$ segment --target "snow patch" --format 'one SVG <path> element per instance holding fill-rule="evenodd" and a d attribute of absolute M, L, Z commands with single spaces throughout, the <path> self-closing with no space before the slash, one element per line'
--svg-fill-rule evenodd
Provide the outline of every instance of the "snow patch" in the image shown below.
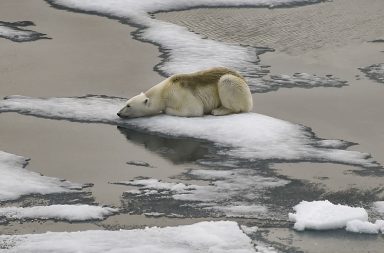
<path fill-rule="evenodd" d="M 81 184 L 77 184 L 56 178 L 43 176 L 37 173 L 23 169 L 27 165 L 29 159 L 1 151 L 0 152 L 0 201 L 8 201 L 17 199 L 24 195 L 37 194 L 47 194 L 67 192 L 72 192 L 76 190 L 80 190 L 83 186 Z"/>
<path fill-rule="evenodd" d="M 88 205 L 52 205 L 48 206 L 21 207 L 8 207 L 0 208 L 0 217 L 4 217 L 10 220 L 23 219 L 51 219 L 71 221 L 100 220 L 117 212 L 119 210 L 113 208 Z"/>
<path fill-rule="evenodd" d="M 378 234 L 380 231 L 384 233 L 384 220 L 378 220 L 374 223 L 372 223 L 367 221 L 355 220 L 351 220 L 353 221 L 348 221 L 346 225 L 346 231 L 350 232 L 359 233 L 374 234 Z"/>
<path fill-rule="evenodd" d="M 48 252 L 64 253 L 81 252 L 85 253 L 104 252 L 131 252 L 166 253 L 197 253 L 202 252 L 223 253 L 249 253 L 256 252 L 251 243 L 251 239 L 242 232 L 236 222 L 226 221 L 221 221 L 217 222 L 201 222 L 192 225 L 160 228 L 156 227 L 132 230 L 108 231 L 103 231 L 99 230 L 78 232 L 50 232 L 43 234 L 11 235 L 0 235 L 0 252 L 39 252 L 43 253 Z"/>
<path fill-rule="evenodd" d="M 349 221 L 357 220 L 364 221 L 362 222 L 368 221 L 368 214 L 364 208 L 352 207 L 344 205 L 336 205 L 326 200 L 322 201 L 314 201 L 310 202 L 306 201 L 303 201 L 299 204 L 293 207 L 296 213 L 289 213 L 289 221 L 295 222 L 294 229 L 301 231 L 306 229 L 323 230 L 344 228 Z"/>

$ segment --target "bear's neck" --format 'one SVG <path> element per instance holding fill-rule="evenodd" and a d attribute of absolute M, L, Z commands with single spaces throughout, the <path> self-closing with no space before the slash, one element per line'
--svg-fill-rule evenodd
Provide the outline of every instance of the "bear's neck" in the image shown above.
<path fill-rule="evenodd" d="M 164 82 L 162 82 L 154 86 L 145 92 L 145 94 L 151 101 L 153 107 L 158 109 L 161 111 L 165 110 L 166 105 L 164 97 L 164 90 L 166 83 Z"/>

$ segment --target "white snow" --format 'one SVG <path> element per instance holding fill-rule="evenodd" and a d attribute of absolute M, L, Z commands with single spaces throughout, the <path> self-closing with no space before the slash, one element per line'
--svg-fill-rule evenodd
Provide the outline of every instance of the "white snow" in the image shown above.
<path fill-rule="evenodd" d="M 311 201 L 313 202 L 303 201 L 292 208 L 297 212 L 295 213 L 289 213 L 289 221 L 295 222 L 294 229 L 301 231 L 306 229 L 323 230 L 343 228 L 346 226 L 349 221 L 357 220 L 364 221 L 362 222 L 368 221 L 368 214 L 364 208 L 352 207 L 344 205 L 336 205 L 326 200 L 322 201 Z"/>
<path fill-rule="evenodd" d="M 0 202 L 3 201 L 14 200 L 24 195 L 35 194 L 46 194 L 68 192 L 81 189 L 83 185 L 69 182 L 70 181 L 64 181 L 57 178 L 43 176 L 37 173 L 24 169 L 24 168 L 28 163 L 28 159 L 23 157 L 0 151 Z"/>
<path fill-rule="evenodd" d="M 0 112 L 14 111 L 25 114 L 56 119 L 63 119 L 82 122 L 97 122 L 120 125 L 156 133 L 164 134 L 177 137 L 188 137 L 206 140 L 214 143 L 218 146 L 229 148 L 224 154 L 234 157 L 247 159 L 251 162 L 255 160 L 290 160 L 303 161 L 312 160 L 358 165 L 366 167 L 375 167 L 379 165 L 371 158 L 369 154 L 341 149 L 345 145 L 345 141 L 331 140 L 320 140 L 313 136 L 309 129 L 300 125 L 255 113 L 247 113 L 218 117 L 210 116 L 191 118 L 184 118 L 164 115 L 126 120 L 118 118 L 116 113 L 125 103 L 126 99 L 94 96 L 71 98 L 35 98 L 19 96 L 11 96 L 4 100 L 0 101 Z"/>
<path fill-rule="evenodd" d="M 226 221 L 220 221 L 218 222 L 202 222 L 191 225 L 172 227 L 159 228 L 155 227 L 142 229 L 113 231 L 102 231 L 98 230 L 78 232 L 60 232 L 40 234 L 14 235 L 0 235 L 0 252 L 37 252 L 44 253 L 48 252 L 63 253 L 73 253 L 77 252 L 88 253 L 102 252 L 117 253 L 144 253 L 204 253 L 208 252 L 213 253 L 249 253 L 256 252 L 251 243 L 251 239 L 246 236 L 240 229 L 236 222 Z"/>
<path fill-rule="evenodd" d="M 22 207 L 8 207 L 0 208 L 0 217 L 5 217 L 12 220 L 17 219 L 51 219 L 73 221 L 98 220 L 101 220 L 108 216 L 112 215 L 118 211 L 118 209 L 108 207 L 104 207 L 89 205 L 52 205 L 48 206 L 44 206 Z"/>
<path fill-rule="evenodd" d="M 351 232 L 358 233 L 377 234 L 381 231 L 382 232 L 384 233 L 384 220 L 378 220 L 374 223 L 372 223 L 367 221 L 355 220 L 351 220 L 353 221 L 348 221 L 346 225 L 346 231 Z"/>
<path fill-rule="evenodd" d="M 163 52 L 163 56 L 166 58 L 157 68 L 167 75 L 178 73 L 190 72 L 203 69 L 214 66 L 223 66 L 236 69 L 249 79 L 250 83 L 256 87 L 263 87 L 267 85 L 259 79 L 264 71 L 261 67 L 255 64 L 259 62 L 258 55 L 259 53 L 257 48 L 243 46 L 205 39 L 198 35 L 189 31 L 184 27 L 151 18 L 149 13 L 160 11 L 184 9 L 204 6 L 209 7 L 220 6 L 237 7 L 242 6 L 269 7 L 286 5 L 312 3 L 319 2 L 319 0 L 196 0 L 192 1 L 188 0 L 143 0 L 141 1 L 131 0 L 50 0 L 48 1 L 54 4 L 63 7 L 95 13 L 121 19 L 126 20 L 142 27 L 140 31 L 136 36 L 140 39 L 145 41 L 149 41 L 157 45 L 161 45 Z"/>

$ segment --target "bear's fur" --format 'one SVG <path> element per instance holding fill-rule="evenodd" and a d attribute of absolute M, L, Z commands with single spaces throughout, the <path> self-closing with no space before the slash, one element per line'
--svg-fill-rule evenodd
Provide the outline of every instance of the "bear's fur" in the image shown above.
<path fill-rule="evenodd" d="M 180 74 L 174 75 L 168 78 L 151 88 L 147 91 L 129 99 L 126 105 L 118 112 L 118 116 L 124 118 L 130 118 L 154 115 L 164 113 L 170 115 L 190 117 L 199 116 L 203 116 L 204 114 L 223 115 L 234 113 L 248 112 L 252 110 L 253 104 L 251 93 L 249 88 L 243 77 L 235 71 L 225 68 L 220 67 L 192 73 L 188 74 Z"/>

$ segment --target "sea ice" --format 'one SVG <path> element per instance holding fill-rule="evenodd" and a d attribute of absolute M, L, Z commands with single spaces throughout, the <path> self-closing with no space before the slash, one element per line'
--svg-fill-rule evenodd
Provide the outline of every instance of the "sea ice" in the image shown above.
<path fill-rule="evenodd" d="M 217 222 L 202 222 L 191 225 L 160 228 L 156 227 L 141 229 L 113 231 L 103 231 L 99 230 L 78 232 L 50 232 L 43 234 L 11 235 L 0 235 L 0 252 L 38 252 L 43 253 L 48 252 L 65 253 L 80 252 L 84 253 L 105 252 L 116 253 L 120 252 L 137 253 L 145 252 L 150 253 L 201 253 L 205 252 L 218 253 L 252 253 L 256 252 L 251 243 L 251 239 L 242 232 L 236 222 L 228 221 L 219 221 Z"/>
<path fill-rule="evenodd" d="M 161 11 L 176 10 L 200 7 L 240 7 L 244 6 L 251 7 L 270 7 L 289 6 L 307 4 L 321 2 L 321 0 L 211 0 L 197 0 L 193 1 L 185 0 L 148 0 L 144 1 L 126 0 L 46 0 L 55 7 L 62 8 L 68 8 L 75 11 L 86 12 L 105 16 L 118 19 L 135 25 L 140 27 L 138 31 L 134 33 L 134 37 L 140 40 L 153 43 L 159 46 L 162 53 L 163 61 L 155 68 L 166 76 L 178 73 L 183 73 L 196 71 L 215 66 L 222 66 L 236 69 L 248 79 L 253 91 L 264 92 L 276 89 L 285 85 L 281 82 L 265 82 L 260 79 L 269 72 L 263 67 L 259 65 L 259 55 L 268 49 L 240 45 L 205 39 L 198 35 L 189 31 L 184 27 L 154 19 L 149 14 Z M 311 87 L 322 86 L 323 83 L 311 79 L 305 85 L 301 84 L 299 86 Z M 332 80 L 330 84 L 326 82 L 325 86 L 336 86 Z M 298 82 L 290 82 L 289 87 L 295 86 Z"/>
<path fill-rule="evenodd" d="M 28 21 L 16 22 L 13 23 L 9 22 L 4 22 L 0 21 L 0 37 L 8 39 L 15 42 L 22 42 L 31 41 L 44 38 L 46 39 L 45 34 L 39 33 L 34 31 L 21 28 L 20 27 L 20 26 L 24 27 L 25 26 L 34 25 L 33 23 Z"/>
<path fill-rule="evenodd" d="M 67 192 L 71 192 L 82 189 L 82 185 L 56 178 L 43 176 L 37 173 L 23 169 L 28 163 L 28 159 L 23 157 L 0 151 L 0 202 L 5 201 L 14 200 L 19 198 L 24 195 L 37 194 L 46 194 Z"/>
<path fill-rule="evenodd" d="M 358 233 L 377 234 L 381 231 L 382 232 L 384 232 L 384 220 L 378 220 L 374 223 L 368 222 L 369 221 L 355 220 L 350 220 L 352 221 L 348 221 L 346 225 L 346 231 L 351 232 Z"/>
<path fill-rule="evenodd" d="M 4 217 L 9 220 L 22 219 L 51 219 L 71 221 L 100 220 L 117 212 L 119 210 L 112 208 L 108 207 L 104 207 L 89 205 L 52 205 L 48 206 L 19 207 L 8 207 L 0 208 L 0 217 Z"/>
<path fill-rule="evenodd" d="M 303 201 L 292 208 L 297 212 L 295 213 L 289 213 L 289 221 L 295 222 L 294 229 L 301 231 L 306 229 L 323 230 L 343 228 L 345 227 L 349 221 L 358 220 L 363 222 L 368 221 L 368 214 L 364 208 L 352 207 L 340 204 L 336 205 L 326 200 L 323 201 L 311 201 L 313 202 Z"/>
<path fill-rule="evenodd" d="M 14 112 L 41 117 L 82 122 L 93 122 L 119 125 L 148 132 L 176 137 L 182 137 L 200 139 L 211 142 L 221 149 L 222 153 L 228 156 L 249 160 L 250 162 L 258 160 L 291 161 L 314 161 L 339 163 L 357 165 L 365 167 L 376 167 L 380 166 L 367 154 L 356 151 L 343 150 L 351 144 L 344 141 L 334 140 L 323 140 L 316 137 L 309 128 L 296 124 L 255 113 L 247 113 L 231 115 L 220 117 L 210 116 L 191 118 L 184 118 L 165 115 L 132 119 L 121 119 L 115 114 L 124 104 L 127 100 L 120 98 L 114 98 L 102 96 L 92 96 L 68 98 L 35 98 L 19 96 L 10 96 L 0 102 L 0 112 Z"/>

